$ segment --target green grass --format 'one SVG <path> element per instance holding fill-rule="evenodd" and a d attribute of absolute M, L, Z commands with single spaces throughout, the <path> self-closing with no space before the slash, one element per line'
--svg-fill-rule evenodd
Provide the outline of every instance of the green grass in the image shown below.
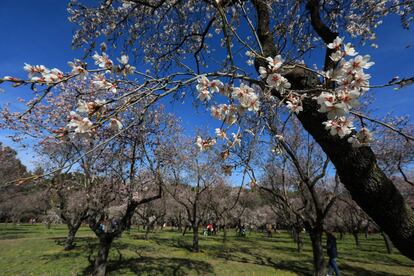
<path fill-rule="evenodd" d="M 125 233 L 122 238 L 115 241 L 114 246 L 110 253 L 109 275 L 272 275 L 310 275 L 312 268 L 312 257 L 309 240 L 305 238 L 305 246 L 303 252 L 299 254 L 295 252 L 295 245 L 287 233 L 274 234 L 274 238 L 266 238 L 260 233 L 251 233 L 245 238 L 236 238 L 232 230 L 228 242 L 223 245 L 221 236 L 209 237 L 200 237 L 201 253 L 191 253 L 188 249 L 191 243 L 191 232 L 185 236 L 173 231 L 159 231 L 151 234 L 149 241 L 143 240 L 143 233 L 135 229 L 129 234 Z M 23 225 L 15 226 L 2 224 L 0 228 L 0 275 L 77 275 L 88 274 L 91 268 L 88 259 L 90 247 L 96 246 L 96 240 L 93 233 L 87 228 L 81 228 L 77 236 L 77 248 L 69 252 L 63 250 L 62 243 L 66 234 L 66 229 L 64 225 L 53 226 L 48 230 L 42 225 Z M 361 245 L 357 249 L 351 236 L 347 235 L 343 240 L 338 240 L 339 257 L 338 262 L 343 275 L 414 275 L 414 262 L 398 253 L 387 255 L 381 235 L 371 235 L 367 240 L 361 236 Z"/>

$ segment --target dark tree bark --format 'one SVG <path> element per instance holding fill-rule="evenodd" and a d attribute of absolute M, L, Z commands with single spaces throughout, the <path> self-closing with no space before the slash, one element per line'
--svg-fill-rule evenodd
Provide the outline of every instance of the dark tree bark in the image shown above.
<path fill-rule="evenodd" d="M 182 216 L 180 211 L 177 222 L 178 224 L 178 231 L 181 232 L 182 232 Z"/>
<path fill-rule="evenodd" d="M 302 252 L 303 244 L 302 234 L 301 231 L 296 231 L 296 239 L 297 249 L 297 253 L 301 253 Z"/>
<path fill-rule="evenodd" d="M 227 235 L 228 233 L 226 224 L 224 224 L 223 227 L 223 241 L 224 243 L 227 242 Z"/>
<path fill-rule="evenodd" d="M 148 240 L 149 237 L 150 227 L 148 224 L 146 227 L 145 236 L 145 240 Z"/>
<path fill-rule="evenodd" d="M 402 254 L 414 260 L 414 212 L 406 203 L 401 194 L 393 183 L 377 165 L 376 157 L 370 147 L 353 148 L 346 138 L 341 139 L 330 135 L 322 123 L 327 120 L 326 114 L 319 113 L 317 104 L 314 100 L 306 99 L 303 104 L 303 111 L 298 114 L 299 119 L 304 127 L 318 143 L 329 157 L 336 169 L 341 181 L 361 208 L 378 224 L 389 237 Z M 270 25 L 270 15 L 266 1 L 253 0 L 257 15 L 258 27 L 257 31 L 262 44 L 265 56 L 273 56 L 277 50 L 275 46 Z M 322 21 L 320 15 L 319 0 L 307 0 L 307 6 L 313 28 L 326 44 L 332 42 L 338 34 L 330 30 Z M 316 77 L 308 71 L 303 69 L 299 69 L 285 75 L 292 85 L 292 89 L 314 89 L 318 82 Z M 325 70 L 332 68 L 336 65 L 329 57 L 332 50 L 327 48 L 325 59 Z M 256 60 L 256 67 L 265 65 L 263 60 Z M 276 96 L 280 96 L 275 90 Z"/>
<path fill-rule="evenodd" d="M 295 226 L 296 225 L 292 226 L 290 233 L 293 240 L 296 244 L 297 248 L 296 247 L 297 253 L 301 253 L 302 252 L 303 244 L 303 240 L 301 231 L 301 227 Z"/>
<path fill-rule="evenodd" d="M 111 223 L 110 227 L 104 231 L 100 228 L 101 221 L 96 220 L 99 214 L 103 215 L 100 209 L 96 211 L 95 215 L 89 216 L 89 226 L 95 233 L 99 240 L 99 249 L 97 257 L 95 261 L 94 271 L 93 275 L 98 276 L 104 276 L 106 272 L 108 254 L 114 239 L 121 236 L 126 229 L 130 221 L 134 214 L 137 207 L 143 204 L 148 203 L 154 200 L 161 198 L 162 194 L 162 189 L 160 185 L 158 194 L 151 197 L 145 198 L 139 201 L 129 201 L 125 213 L 120 220 L 119 220 L 114 224 Z"/>
<path fill-rule="evenodd" d="M 195 223 L 192 225 L 193 231 L 193 236 L 192 251 L 195 252 L 199 252 L 199 235 L 198 230 L 199 232 L 199 227 L 197 223 Z"/>
<path fill-rule="evenodd" d="M 354 238 L 355 244 L 358 248 L 360 246 L 359 237 L 359 233 L 357 231 L 353 231 L 352 234 Z"/>
<path fill-rule="evenodd" d="M 381 234 L 383 237 L 386 247 L 387 252 L 388 254 L 392 254 L 393 248 L 392 242 L 391 241 L 386 233 L 382 232 L 381 233 Z"/>
<path fill-rule="evenodd" d="M 414 212 L 405 202 L 402 196 L 393 183 L 378 166 L 375 155 L 369 147 L 354 148 L 348 143 L 346 138 L 342 139 L 329 135 L 322 124 L 322 122 L 327 120 L 325 115 L 317 111 L 316 102 L 308 100 L 304 105 L 304 112 L 301 112 L 298 116 L 304 127 L 314 138 L 320 145 L 327 154 L 333 163 L 342 182 L 351 194 L 353 198 L 358 204 L 388 235 L 398 249 L 409 258 L 414 259 Z"/>
<path fill-rule="evenodd" d="M 314 228 L 309 231 L 309 235 L 311 240 L 313 253 L 314 275 L 317 276 L 326 276 L 325 269 L 324 252 L 322 244 L 322 238 L 323 232 L 322 228 Z"/>
<path fill-rule="evenodd" d="M 105 235 L 99 238 L 99 248 L 97 257 L 95 261 L 95 266 L 93 274 L 95 276 L 105 276 L 106 274 L 107 261 L 109 252 L 110 249 L 113 241 L 113 237 L 111 236 Z"/>
<path fill-rule="evenodd" d="M 78 222 L 74 224 L 67 223 L 68 230 L 68 234 L 66 239 L 65 244 L 64 250 L 71 250 L 75 247 L 74 243 L 76 234 L 81 225 L 81 221 Z"/>
<path fill-rule="evenodd" d="M 182 233 L 183 236 L 185 236 L 188 226 L 189 225 L 185 225 L 184 229 Z"/>

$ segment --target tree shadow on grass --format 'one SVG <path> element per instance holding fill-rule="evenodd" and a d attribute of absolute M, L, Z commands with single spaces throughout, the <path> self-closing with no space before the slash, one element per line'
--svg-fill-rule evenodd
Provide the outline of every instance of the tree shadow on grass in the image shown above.
<path fill-rule="evenodd" d="M 97 243 L 97 239 L 94 237 L 75 237 L 73 250 L 74 249 L 81 248 L 89 248 L 91 244 L 93 244 Z M 66 237 L 62 237 L 51 237 L 46 239 L 51 240 L 52 240 L 58 245 L 64 247 L 66 242 Z"/>
<path fill-rule="evenodd" d="M 171 239 L 171 238 L 152 237 L 148 240 L 154 242 L 158 245 L 164 247 L 170 247 L 179 249 L 183 249 L 192 252 L 192 243 L 187 239 L 189 238 L 181 237 L 175 238 Z M 202 246 L 201 245 L 200 248 L 202 252 L 203 250 Z"/>
<path fill-rule="evenodd" d="M 380 276 L 392 276 L 396 274 L 394 274 L 384 272 L 380 272 L 376 271 L 374 272 L 371 270 L 366 269 L 358 266 L 353 266 L 346 264 L 340 264 L 339 266 L 341 271 L 346 271 L 347 273 L 348 274 L 362 276 L 373 276 L 371 275 Z M 410 276 L 408 273 L 407 276 Z"/>
<path fill-rule="evenodd" d="M 360 262 L 372 264 L 380 264 L 390 266 L 414 267 L 414 263 L 409 259 L 403 260 L 394 259 L 394 255 L 389 255 L 385 253 L 373 251 L 365 250 L 356 250 L 353 252 L 343 252 L 339 255 L 342 259 L 353 262 Z"/>
<path fill-rule="evenodd" d="M 109 261 L 106 273 L 114 275 L 120 275 L 127 272 L 127 271 L 135 273 L 137 275 L 183 275 L 194 274 L 201 275 L 214 274 L 214 270 L 211 264 L 203 261 L 186 259 L 185 258 L 149 257 L 141 257 L 137 258 L 131 258 L 121 261 Z M 83 271 L 82 275 L 90 275 L 93 271 L 93 265 L 91 265 Z"/>
<path fill-rule="evenodd" d="M 14 239 L 18 239 L 27 237 L 27 234 L 32 234 L 33 232 L 29 231 L 31 230 L 20 228 L 22 227 L 11 227 L 3 228 L 5 227 L 0 227 L 0 240 Z"/>

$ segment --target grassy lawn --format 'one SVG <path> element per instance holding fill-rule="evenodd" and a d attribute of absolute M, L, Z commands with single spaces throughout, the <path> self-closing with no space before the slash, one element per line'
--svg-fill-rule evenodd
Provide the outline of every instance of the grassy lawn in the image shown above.
<path fill-rule="evenodd" d="M 159 231 L 151 234 L 148 241 L 143 239 L 144 233 L 135 229 L 129 234 L 125 233 L 122 238 L 115 241 L 114 246 L 110 253 L 109 275 L 250 275 L 309 275 L 312 268 L 312 258 L 309 240 L 305 238 L 305 247 L 301 254 L 295 253 L 295 245 L 287 233 L 275 234 L 273 238 L 266 238 L 260 233 L 249 233 L 246 238 L 236 238 L 233 230 L 227 243 L 223 244 L 221 236 L 209 237 L 200 237 L 201 253 L 192 253 L 188 250 L 192 238 L 190 233 L 183 237 L 180 233 L 169 231 Z M 53 226 L 48 230 L 42 225 L 7 225 L 1 224 L 0 229 L 0 275 L 77 275 L 88 274 L 91 268 L 88 259 L 90 248 L 96 247 L 96 240 L 92 232 L 87 228 L 81 228 L 77 236 L 77 248 L 67 253 L 61 245 L 66 234 L 66 229 L 64 225 Z M 338 239 L 339 259 L 339 265 L 343 275 L 414 275 L 414 262 L 397 253 L 387 255 L 381 235 L 371 235 L 367 240 L 361 236 L 361 246 L 357 249 L 351 236 L 347 235 L 342 241 Z"/>

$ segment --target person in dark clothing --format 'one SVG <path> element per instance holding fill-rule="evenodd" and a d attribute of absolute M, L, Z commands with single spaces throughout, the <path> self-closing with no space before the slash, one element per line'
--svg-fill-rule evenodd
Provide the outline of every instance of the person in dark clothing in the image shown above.
<path fill-rule="evenodd" d="M 328 269 L 328 275 L 332 275 L 332 270 L 334 271 L 336 276 L 340 276 L 340 272 L 336 262 L 337 256 L 338 258 L 336 239 L 334 235 L 330 232 L 327 232 L 327 245 L 326 243 L 327 251 L 327 255 L 329 256 Z"/>

